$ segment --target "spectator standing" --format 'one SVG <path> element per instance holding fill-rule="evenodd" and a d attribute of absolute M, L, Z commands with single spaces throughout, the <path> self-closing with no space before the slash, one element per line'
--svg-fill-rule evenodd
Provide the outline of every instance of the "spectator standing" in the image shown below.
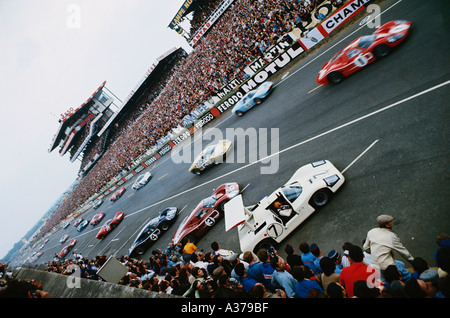
<path fill-rule="evenodd" d="M 389 215 L 379 215 L 377 219 L 378 228 L 374 228 L 368 232 L 366 240 L 362 248 L 371 255 L 372 264 L 378 266 L 382 272 L 390 265 L 395 265 L 394 251 L 397 252 L 406 259 L 411 262 L 413 261 L 413 257 L 401 242 L 399 237 L 393 230 L 393 217 Z"/>
<path fill-rule="evenodd" d="M 259 282 L 253 278 L 249 277 L 247 274 L 247 272 L 243 263 L 238 263 L 235 268 L 235 272 L 239 277 L 239 281 L 241 285 L 242 283 L 243 289 L 244 290 L 250 292 L 254 286 Z"/>
<path fill-rule="evenodd" d="M 315 269 L 317 270 L 313 273 L 316 275 L 322 272 L 322 270 L 320 266 L 320 258 L 321 260 L 323 256 L 321 251 L 319 247 L 316 243 L 312 243 L 310 247 L 311 253 L 315 256 L 315 260 L 313 261 Z"/>
<path fill-rule="evenodd" d="M 339 279 L 339 283 L 340 283 L 345 287 L 348 297 L 351 298 L 354 296 L 353 290 L 354 282 L 359 280 L 363 280 L 374 287 L 379 284 L 377 280 L 380 276 L 379 272 L 375 269 L 368 265 L 363 262 L 364 255 L 362 250 L 359 246 L 353 245 L 355 246 L 350 247 L 348 257 L 351 265 L 342 269 Z"/>
<path fill-rule="evenodd" d="M 295 266 L 299 266 L 303 265 L 303 263 L 300 255 L 296 254 L 292 246 L 293 245 L 287 244 L 284 249 L 287 255 L 286 260 L 287 263 L 291 268 Z"/>
<path fill-rule="evenodd" d="M 250 251 L 246 251 L 243 255 L 243 261 L 247 263 L 248 263 L 247 271 L 247 275 L 255 279 L 259 282 L 264 284 L 265 282 L 264 275 L 263 277 L 262 270 L 262 263 L 258 261 L 255 261 L 254 254 Z"/>
<path fill-rule="evenodd" d="M 273 274 L 275 270 L 272 266 L 270 261 L 270 257 L 266 249 L 261 249 L 257 252 L 257 256 L 261 262 L 261 273 L 264 279 L 263 283 L 269 291 L 274 292 L 275 292 L 275 288 L 272 286 L 272 282 Z"/>
<path fill-rule="evenodd" d="M 306 274 L 303 267 L 306 267 L 304 266 L 296 266 L 298 267 L 294 267 L 291 271 L 292 275 L 297 281 L 297 282 L 294 286 L 295 293 L 296 297 L 301 298 L 308 298 L 308 295 L 311 290 L 312 289 L 316 289 L 320 291 L 322 293 L 324 293 L 322 287 L 318 284 L 316 280 L 309 280 L 305 274 Z"/>
<path fill-rule="evenodd" d="M 335 267 L 336 269 L 336 264 L 331 258 L 327 257 L 323 257 L 320 261 L 320 263 L 321 267 L 323 271 L 324 272 L 317 275 L 317 280 L 322 286 L 325 295 L 327 295 L 327 289 L 329 284 L 333 282 L 339 282 L 339 278 L 340 274 L 336 273 Z"/>
<path fill-rule="evenodd" d="M 316 258 L 311 252 L 310 250 L 310 246 L 305 242 L 302 242 L 299 247 L 300 251 L 302 252 L 301 257 L 303 264 L 309 267 L 313 272 L 313 273 L 317 273 L 319 272 L 317 268 L 315 267 L 314 262 Z"/>
<path fill-rule="evenodd" d="M 225 259 L 229 261 L 233 261 L 239 254 L 232 252 L 234 251 L 222 249 L 220 246 L 220 244 L 215 241 L 211 243 L 211 247 L 213 251 L 212 254 L 215 255 L 219 255 L 223 257 Z"/>
<path fill-rule="evenodd" d="M 282 288 L 286 293 L 287 297 L 291 298 L 296 297 L 295 288 L 296 283 L 297 285 L 297 281 L 286 269 L 286 263 L 284 259 L 279 256 L 275 256 L 277 257 L 272 258 L 270 262 L 271 266 L 276 270 L 273 273 L 272 281 L 272 285 L 276 288 Z"/>

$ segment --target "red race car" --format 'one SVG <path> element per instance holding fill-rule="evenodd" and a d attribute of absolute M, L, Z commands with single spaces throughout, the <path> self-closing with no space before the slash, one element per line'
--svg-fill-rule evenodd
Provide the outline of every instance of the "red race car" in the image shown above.
<path fill-rule="evenodd" d="M 378 28 L 373 34 L 360 37 L 355 40 L 332 57 L 330 61 L 325 64 L 320 71 L 316 80 L 317 84 L 327 84 L 331 83 L 336 84 L 340 82 L 346 77 L 350 75 L 378 59 L 382 58 L 389 54 L 390 50 L 403 42 L 409 33 L 411 22 L 399 20 L 395 20 L 387 23 Z"/>
<path fill-rule="evenodd" d="M 94 216 L 91 220 L 89 224 L 93 226 L 94 226 L 101 222 L 100 221 L 104 218 L 105 214 L 104 212 L 100 212 L 99 214 L 94 215 Z"/>
<path fill-rule="evenodd" d="M 174 245 L 182 242 L 184 238 L 189 238 L 193 242 L 202 236 L 219 220 L 223 217 L 225 203 L 240 193 L 239 184 L 237 183 L 227 183 L 218 187 L 211 196 L 202 200 L 182 222 L 172 238 L 172 242 Z"/>
<path fill-rule="evenodd" d="M 126 189 L 125 187 L 122 187 L 114 193 L 110 198 L 109 200 L 114 202 L 115 201 L 118 199 L 125 193 Z"/>
<path fill-rule="evenodd" d="M 107 221 L 105 223 L 101 228 L 97 234 L 96 237 L 98 239 L 104 239 L 120 222 L 124 219 L 124 215 L 126 215 L 122 212 L 117 212 L 114 218 Z"/>
<path fill-rule="evenodd" d="M 61 258 L 65 257 L 72 249 L 76 244 L 78 240 L 74 239 L 68 244 L 70 245 L 65 246 L 58 255 Z"/>

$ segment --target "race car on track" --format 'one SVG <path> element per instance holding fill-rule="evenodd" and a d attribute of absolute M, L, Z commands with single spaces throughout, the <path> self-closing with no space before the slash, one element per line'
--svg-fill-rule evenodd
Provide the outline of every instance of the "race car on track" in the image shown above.
<path fill-rule="evenodd" d="M 94 226 L 96 225 L 104 218 L 105 214 L 104 212 L 100 212 L 99 214 L 94 215 L 94 216 L 89 223 L 90 225 Z"/>
<path fill-rule="evenodd" d="M 217 143 L 212 145 L 207 146 L 196 158 L 193 163 L 189 168 L 189 172 L 199 175 L 205 170 L 210 167 L 217 164 L 222 163 L 227 153 L 230 151 L 232 143 L 231 141 L 224 139 L 226 140 L 221 140 Z"/>
<path fill-rule="evenodd" d="M 92 205 L 92 207 L 94 210 L 100 207 L 103 202 L 103 200 L 100 200 L 96 199 Z"/>
<path fill-rule="evenodd" d="M 139 176 L 134 183 L 132 187 L 133 189 L 137 190 L 144 186 L 149 182 L 152 177 L 152 175 L 150 172 L 146 172 L 145 174 Z"/>
<path fill-rule="evenodd" d="M 84 220 L 77 226 L 76 230 L 79 232 L 83 231 L 83 230 L 88 226 L 89 222 L 88 220 Z"/>
<path fill-rule="evenodd" d="M 345 178 L 332 163 L 326 160 L 322 160 L 305 165 L 298 169 L 288 181 L 282 186 L 253 206 L 245 208 L 241 194 L 225 204 L 225 226 L 227 231 L 237 227 L 241 251 L 252 251 L 256 253 L 261 247 L 271 246 L 275 247 L 303 222 L 317 209 L 327 204 L 337 190 L 343 185 Z"/>
<path fill-rule="evenodd" d="M 126 189 L 125 187 L 122 187 L 116 191 L 110 198 L 109 200 L 113 202 L 114 202 L 118 199 L 125 193 Z"/>
<path fill-rule="evenodd" d="M 146 250 L 164 234 L 170 227 L 174 222 L 178 214 L 178 209 L 175 207 L 169 207 L 160 212 L 158 216 L 147 222 L 140 232 L 129 250 L 129 256 L 133 257 L 144 254 Z"/>
<path fill-rule="evenodd" d="M 202 236 L 219 220 L 223 217 L 225 203 L 238 195 L 240 191 L 238 183 L 227 183 L 218 187 L 211 196 L 202 200 L 182 222 L 173 236 L 172 243 L 175 245 L 182 242 L 185 238 L 189 238 L 193 243 Z"/>
<path fill-rule="evenodd" d="M 73 226 L 76 227 L 84 220 L 81 216 L 80 218 L 79 218 L 74 222 Z"/>
<path fill-rule="evenodd" d="M 66 234 L 62 236 L 59 242 L 61 243 L 65 243 L 69 236 L 70 235 Z"/>
<path fill-rule="evenodd" d="M 269 95 L 273 88 L 273 82 L 267 81 L 263 83 L 257 88 L 247 93 L 232 109 L 232 113 L 236 115 L 241 116 L 250 109 L 259 104 Z"/>
<path fill-rule="evenodd" d="M 318 75 L 316 81 L 319 84 L 327 84 L 331 83 L 336 84 L 340 82 L 346 77 L 377 60 L 388 55 L 391 49 L 402 43 L 409 33 L 411 22 L 400 20 L 395 20 L 387 23 L 378 28 L 373 34 L 360 37 L 353 41 L 342 50 L 337 53 L 323 66 Z"/>
<path fill-rule="evenodd" d="M 58 255 L 61 258 L 65 257 L 73 248 L 76 245 L 77 241 L 76 239 L 73 239 L 68 245 L 64 247 Z"/>
<path fill-rule="evenodd" d="M 104 224 L 99 231 L 96 236 L 97 239 L 104 239 L 113 229 L 117 227 L 118 224 L 124 219 L 124 215 L 126 215 L 122 212 L 117 212 L 114 218 L 107 221 Z"/>

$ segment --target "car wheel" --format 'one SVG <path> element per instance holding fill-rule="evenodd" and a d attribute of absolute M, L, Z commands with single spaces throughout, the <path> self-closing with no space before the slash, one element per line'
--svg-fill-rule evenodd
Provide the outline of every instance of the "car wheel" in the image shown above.
<path fill-rule="evenodd" d="M 388 55 L 390 51 L 390 47 L 386 45 L 379 45 L 375 47 L 372 52 L 375 57 L 376 58 L 378 59 L 384 57 Z"/>
<path fill-rule="evenodd" d="M 169 229 L 169 225 L 168 222 L 162 222 L 160 226 L 162 231 L 167 231 Z"/>
<path fill-rule="evenodd" d="M 323 189 L 316 192 L 315 192 L 311 198 L 310 203 L 313 207 L 317 208 L 325 206 L 329 201 L 331 198 L 330 192 L 327 190 Z"/>
<path fill-rule="evenodd" d="M 260 104 L 261 103 L 261 99 L 259 98 L 257 98 L 253 101 L 257 104 Z"/>
<path fill-rule="evenodd" d="M 241 111 L 236 111 L 236 115 L 239 116 L 243 116 L 244 113 Z"/>
<path fill-rule="evenodd" d="M 143 255 L 145 253 L 146 249 L 140 246 L 140 248 L 139 246 L 136 250 L 136 253 L 139 255 Z"/>
<path fill-rule="evenodd" d="M 328 81 L 333 84 L 337 84 L 341 82 L 344 78 L 344 77 L 341 73 L 337 72 L 331 72 L 327 77 Z"/>
<path fill-rule="evenodd" d="M 197 169 L 196 169 L 192 171 L 194 174 L 199 175 L 201 174 L 201 171 Z"/>
<path fill-rule="evenodd" d="M 264 249 L 269 250 L 270 247 L 277 249 L 279 244 L 274 240 L 272 239 L 265 239 L 263 240 L 257 244 L 253 250 L 253 251 L 256 255 L 257 253 L 260 249 Z"/>

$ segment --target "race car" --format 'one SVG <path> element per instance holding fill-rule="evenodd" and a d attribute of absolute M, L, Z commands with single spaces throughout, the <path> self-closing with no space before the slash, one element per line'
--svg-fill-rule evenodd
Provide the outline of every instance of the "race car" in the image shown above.
<path fill-rule="evenodd" d="M 74 222 L 73 226 L 76 227 L 84 220 L 81 216 L 80 218 L 79 218 Z"/>
<path fill-rule="evenodd" d="M 172 241 L 173 245 L 184 242 L 182 240 L 189 238 L 193 242 L 204 235 L 215 223 L 223 217 L 225 203 L 238 195 L 240 191 L 238 183 L 225 183 L 217 188 L 210 197 L 203 199 L 182 222 L 173 236 Z"/>
<path fill-rule="evenodd" d="M 360 37 L 353 41 L 342 50 L 335 54 L 328 62 L 324 64 L 317 77 L 316 83 L 325 85 L 331 83 L 336 84 L 340 82 L 346 77 L 377 60 L 388 55 L 390 51 L 404 41 L 408 34 L 411 26 L 411 22 L 400 20 L 395 20 L 387 23 L 378 28 L 373 34 Z"/>
<path fill-rule="evenodd" d="M 94 210 L 100 207 L 103 202 L 103 200 L 100 200 L 96 199 L 92 205 L 92 207 Z"/>
<path fill-rule="evenodd" d="M 330 162 L 326 160 L 322 160 L 300 167 L 285 184 L 253 206 L 245 208 L 241 194 L 225 204 L 225 226 L 227 231 L 237 227 L 239 238 L 241 252 L 251 251 L 255 253 L 261 248 L 271 246 L 276 247 L 317 209 L 326 205 L 335 193 L 343 184 L 345 179 L 341 172 Z"/>
<path fill-rule="evenodd" d="M 88 220 L 84 220 L 77 226 L 76 230 L 79 232 L 83 231 L 88 225 L 89 224 Z"/>
<path fill-rule="evenodd" d="M 199 175 L 205 170 L 210 167 L 217 164 L 222 163 L 227 153 L 230 151 L 232 143 L 231 141 L 224 139 L 226 140 L 221 140 L 217 143 L 212 145 L 207 146 L 196 158 L 190 167 L 188 171 L 194 174 Z"/>
<path fill-rule="evenodd" d="M 150 172 L 146 172 L 145 174 L 139 176 L 134 183 L 132 187 L 133 189 L 137 190 L 144 186 L 149 182 L 152 177 L 152 175 Z"/>
<path fill-rule="evenodd" d="M 113 202 L 114 202 L 118 199 L 125 193 L 126 189 L 125 187 L 122 187 L 116 191 L 110 198 L 109 200 Z"/>
<path fill-rule="evenodd" d="M 166 232 L 175 221 L 178 214 L 178 209 L 175 207 L 169 207 L 160 212 L 158 216 L 149 221 L 143 228 L 140 232 L 129 250 L 129 256 L 133 257 L 144 254 L 147 249 L 155 242 L 159 239 L 164 232 Z"/>
<path fill-rule="evenodd" d="M 250 109 L 259 104 L 269 95 L 273 88 L 273 82 L 267 81 L 263 83 L 257 88 L 247 93 L 232 109 L 232 113 L 236 115 L 241 116 Z"/>
<path fill-rule="evenodd" d="M 59 242 L 61 243 L 65 243 L 69 236 L 70 235 L 66 234 L 62 236 Z"/>
<path fill-rule="evenodd" d="M 96 236 L 97 239 L 103 239 L 124 219 L 124 215 L 126 215 L 122 212 L 117 212 L 114 218 L 107 221 L 104 224 L 99 231 Z"/>
<path fill-rule="evenodd" d="M 94 226 L 96 225 L 104 218 L 105 214 L 104 212 L 100 212 L 99 214 L 94 215 L 94 216 L 89 223 L 90 225 Z"/>
<path fill-rule="evenodd" d="M 77 241 L 76 239 L 73 239 L 68 245 L 64 247 L 58 255 L 61 258 L 65 257 L 73 248 L 76 245 Z"/>

